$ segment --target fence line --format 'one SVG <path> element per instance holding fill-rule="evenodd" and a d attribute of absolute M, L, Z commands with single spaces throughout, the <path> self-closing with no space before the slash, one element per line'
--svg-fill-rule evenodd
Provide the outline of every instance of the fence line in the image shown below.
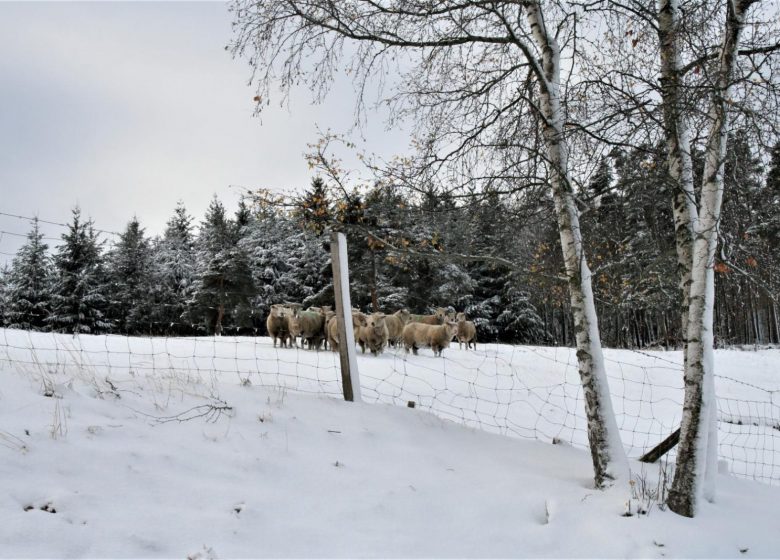
<path fill-rule="evenodd" d="M 474 428 L 515 437 L 547 441 L 560 441 L 587 448 L 587 430 L 582 392 L 574 349 L 566 348 L 481 344 L 477 351 L 458 350 L 455 345 L 436 358 L 423 349 L 417 357 L 392 347 L 376 358 L 368 355 L 359 359 L 361 386 L 364 401 L 406 406 L 409 401 L 438 416 Z M 132 337 L 116 335 L 71 335 L 0 329 L 0 370 L 12 369 L 50 382 L 75 377 L 90 379 L 98 392 L 145 381 L 162 394 L 183 390 L 190 384 L 201 384 L 205 393 L 217 394 L 221 383 L 243 383 L 336 397 L 343 396 L 338 353 L 273 347 L 268 337 Z M 721 374 L 716 376 L 719 415 L 720 455 L 734 475 L 780 486 L 780 390 L 761 387 L 772 382 L 770 365 L 780 359 L 780 354 L 718 351 Z M 637 458 L 678 428 L 682 410 L 683 384 L 679 353 L 605 350 L 611 394 L 623 443 L 629 456 Z M 741 363 L 750 359 L 771 361 L 744 368 Z M 753 376 L 738 380 L 737 372 Z"/>

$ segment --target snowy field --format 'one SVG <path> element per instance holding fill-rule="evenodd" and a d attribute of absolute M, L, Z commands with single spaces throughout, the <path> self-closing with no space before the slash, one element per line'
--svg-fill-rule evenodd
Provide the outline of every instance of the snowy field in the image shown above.
<path fill-rule="evenodd" d="M 585 450 L 584 415 L 574 355 L 570 349 L 481 345 L 477 353 L 451 348 L 439 359 L 426 349 L 414 357 L 392 349 L 378 358 L 358 356 L 365 404 L 341 402 L 338 362 L 333 353 L 273 348 L 267 338 L 148 339 L 113 336 L 78 337 L 0 329 L 0 473 L 7 489 L 0 496 L 0 554 L 4 557 L 289 557 L 354 556 L 453 557 L 473 556 L 574 557 L 779 557 L 780 553 L 777 422 L 780 351 L 717 351 L 723 470 L 775 483 L 775 487 L 726 475 L 719 476 L 720 497 L 694 520 L 682 519 L 641 496 L 629 500 L 633 517 L 624 517 L 631 491 L 621 486 L 602 493 L 592 490 L 590 456 Z M 626 449 L 634 458 L 672 432 L 679 420 L 682 396 L 678 353 L 607 351 L 610 382 Z M 640 487 L 658 488 L 659 467 L 632 463 Z M 574 445 L 549 445 L 554 438 Z M 638 508 L 649 509 L 649 515 L 635 515 Z"/>

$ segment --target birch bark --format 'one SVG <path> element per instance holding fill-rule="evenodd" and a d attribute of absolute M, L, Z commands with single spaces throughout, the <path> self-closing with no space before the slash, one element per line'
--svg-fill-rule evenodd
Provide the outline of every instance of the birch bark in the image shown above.
<path fill-rule="evenodd" d="M 711 125 L 705 151 L 705 161 L 699 218 L 693 222 L 692 269 L 688 311 L 687 346 L 685 353 L 685 393 L 680 441 L 674 478 L 668 501 L 669 508 L 681 515 L 694 517 L 702 497 L 711 501 L 715 496 L 715 475 L 717 471 L 717 407 L 714 384 L 713 316 L 715 287 L 714 262 L 723 191 L 723 173 L 728 132 L 728 109 L 729 91 L 746 10 L 756 0 L 729 0 L 726 4 L 727 16 L 711 100 L 709 115 Z"/>
<path fill-rule="evenodd" d="M 613 480 L 627 478 L 627 462 L 613 410 L 605 367 L 591 282 L 591 274 L 584 252 L 578 214 L 569 177 L 567 146 L 563 129 L 563 115 L 560 96 L 560 51 L 556 40 L 546 27 L 539 2 L 525 2 L 524 6 L 534 39 L 542 54 L 541 60 L 544 74 L 541 84 L 541 109 L 545 122 L 543 131 L 546 144 L 551 183 L 573 314 L 579 371 L 585 399 L 589 441 L 594 470 L 596 487 L 603 487 Z"/>
<path fill-rule="evenodd" d="M 658 6 L 658 30 L 660 49 L 661 73 L 660 79 L 663 108 L 664 125 L 666 129 L 667 161 L 669 176 L 675 187 L 672 203 L 677 257 L 678 285 L 681 295 L 681 330 L 684 348 L 687 348 L 687 337 L 690 287 L 692 281 L 693 251 L 693 231 L 698 218 L 688 124 L 683 115 L 683 101 L 681 91 L 681 69 L 679 40 L 680 32 L 680 12 L 677 0 L 660 0 Z"/>

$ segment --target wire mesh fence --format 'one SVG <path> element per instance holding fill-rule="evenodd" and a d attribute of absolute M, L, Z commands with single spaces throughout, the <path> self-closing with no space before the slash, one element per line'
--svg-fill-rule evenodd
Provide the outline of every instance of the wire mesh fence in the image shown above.
<path fill-rule="evenodd" d="M 418 355 L 406 354 L 402 348 L 389 348 L 379 356 L 359 356 L 361 390 L 365 401 L 405 406 L 412 400 L 417 408 L 473 428 L 520 438 L 563 442 L 586 449 L 587 431 L 582 390 L 573 348 L 480 344 L 476 351 L 459 350 L 454 344 L 440 358 L 423 349 Z M 221 383 L 240 383 L 335 397 L 343 395 L 338 355 L 334 352 L 274 347 L 266 337 L 147 337 L 71 335 L 2 329 L 0 333 L 0 369 L 35 375 L 53 382 L 79 376 L 92 379 L 97 387 L 130 387 L 141 378 L 164 399 L 195 384 L 203 388 L 206 395 L 217 396 Z M 772 380 L 772 358 L 757 353 L 719 350 L 716 383 L 718 395 L 720 456 L 734 475 L 771 484 L 780 484 L 780 380 Z M 614 408 L 624 446 L 629 456 L 636 459 L 677 429 L 682 412 L 683 386 L 679 352 L 645 352 L 626 350 L 606 350 L 607 369 Z M 744 367 L 752 358 L 763 362 Z"/>

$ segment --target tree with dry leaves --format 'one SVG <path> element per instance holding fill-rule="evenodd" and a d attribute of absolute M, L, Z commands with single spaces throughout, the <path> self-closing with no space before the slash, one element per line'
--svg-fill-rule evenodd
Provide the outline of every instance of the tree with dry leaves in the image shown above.
<path fill-rule="evenodd" d="M 581 158 L 571 158 L 571 140 L 566 128 L 569 86 L 577 59 L 581 9 L 572 3 L 550 3 L 531 0 L 519 2 L 370 0 L 337 3 L 324 0 L 237 1 L 232 4 L 235 35 L 233 54 L 248 57 L 258 88 L 258 98 L 265 101 L 276 87 L 286 96 L 296 86 L 307 87 L 318 100 L 326 94 L 335 74 L 345 69 L 355 84 L 358 113 L 363 115 L 371 95 L 390 110 L 391 119 L 407 118 L 415 123 L 414 143 L 418 157 L 392 162 L 409 186 L 445 182 L 450 190 L 514 192 L 532 185 L 546 184 L 553 200 L 575 328 L 578 363 L 585 399 L 595 483 L 598 488 L 625 474 L 626 461 L 612 409 L 588 264 L 584 252 L 572 171 Z"/>

